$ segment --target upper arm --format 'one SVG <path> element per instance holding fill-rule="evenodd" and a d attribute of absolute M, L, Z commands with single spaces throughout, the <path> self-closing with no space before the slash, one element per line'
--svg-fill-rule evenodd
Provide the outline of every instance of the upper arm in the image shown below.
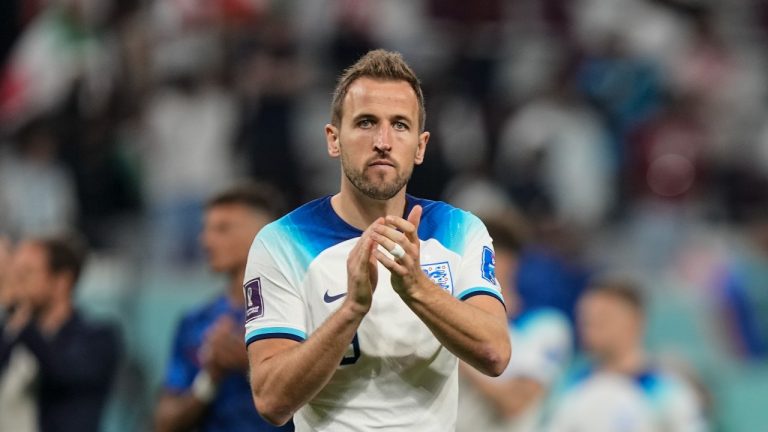
<path fill-rule="evenodd" d="M 506 312 L 504 306 L 499 300 L 489 295 L 477 295 L 466 299 L 465 303 L 477 308 L 500 320 L 504 325 L 506 331 L 506 319 L 507 321 Z"/>
<path fill-rule="evenodd" d="M 307 338 L 306 308 L 304 300 L 295 277 L 290 277 L 288 269 L 292 264 L 287 257 L 282 257 L 279 253 L 279 246 L 274 243 L 280 240 L 269 238 L 262 238 L 265 228 L 254 241 L 250 251 L 244 277 L 244 296 L 246 304 L 245 335 L 245 344 L 249 345 L 257 341 L 269 339 L 287 339 L 300 342 Z M 266 247 L 265 240 L 269 240 L 270 246 L 275 256 Z"/>
<path fill-rule="evenodd" d="M 281 262 L 280 255 L 276 258 L 266 248 L 263 236 L 269 236 L 269 231 L 262 230 L 250 250 L 244 280 L 244 293 L 246 304 L 245 340 L 248 354 L 252 383 L 255 393 L 263 380 L 264 363 L 277 354 L 296 346 L 307 338 L 306 311 L 304 300 L 293 278 L 289 276 L 286 267 L 291 263 Z M 267 239 L 274 247 L 274 239 Z"/>
<path fill-rule="evenodd" d="M 471 303 L 496 314 L 500 309 L 505 318 L 503 297 L 495 273 L 495 256 L 491 238 L 482 222 L 475 216 L 467 213 L 464 232 L 466 238 L 461 256 L 461 263 L 459 275 L 456 282 L 455 296 L 459 299 L 465 301 L 478 297 L 485 297 L 496 302 L 500 308 L 491 306 L 489 302 L 481 302 L 475 301 Z"/>

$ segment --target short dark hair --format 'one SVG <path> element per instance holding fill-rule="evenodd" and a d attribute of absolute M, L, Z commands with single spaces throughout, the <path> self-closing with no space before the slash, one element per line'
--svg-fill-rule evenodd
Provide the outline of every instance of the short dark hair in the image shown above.
<path fill-rule="evenodd" d="M 243 205 L 257 211 L 262 211 L 268 214 L 271 218 L 276 219 L 284 214 L 285 204 L 282 194 L 270 184 L 254 181 L 244 181 L 220 192 L 208 200 L 205 206 L 206 210 L 219 206 L 236 204 Z"/>
<path fill-rule="evenodd" d="M 33 243 L 39 245 L 45 250 L 47 257 L 47 265 L 50 272 L 56 274 L 67 272 L 71 273 L 73 285 L 77 282 L 80 276 L 86 260 L 88 252 L 88 247 L 86 242 L 83 237 L 78 234 L 73 233 L 34 238 L 30 240 Z"/>
<path fill-rule="evenodd" d="M 405 61 L 400 53 L 381 49 L 370 51 L 342 73 L 333 94 L 331 123 L 336 127 L 340 126 L 343 113 L 343 102 L 349 88 L 353 82 L 360 78 L 366 77 L 380 80 L 395 81 L 405 81 L 410 85 L 416 94 L 419 110 L 419 126 L 422 131 L 425 126 L 426 114 L 424 98 L 419 79 Z"/>
<path fill-rule="evenodd" d="M 601 294 L 613 297 L 621 301 L 631 307 L 643 316 L 646 310 L 646 306 L 645 299 L 638 285 L 631 279 L 623 277 L 602 277 L 591 281 L 585 295 L 596 294 Z"/>

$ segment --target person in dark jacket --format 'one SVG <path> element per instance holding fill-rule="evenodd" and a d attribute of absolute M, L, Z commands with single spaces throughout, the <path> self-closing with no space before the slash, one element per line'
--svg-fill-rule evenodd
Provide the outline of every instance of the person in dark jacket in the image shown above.
<path fill-rule="evenodd" d="M 73 303 L 74 292 L 86 255 L 86 248 L 74 237 L 61 237 L 29 238 L 19 244 L 12 256 L 3 281 L 7 295 L 5 319 L 0 322 L 0 374 L 8 367 L 13 351 L 18 348 L 29 352 L 37 365 L 34 383 L 38 425 L 40 432 L 98 432 L 102 414 L 119 361 L 121 343 L 117 330 L 110 325 L 93 323 L 85 320 Z"/>

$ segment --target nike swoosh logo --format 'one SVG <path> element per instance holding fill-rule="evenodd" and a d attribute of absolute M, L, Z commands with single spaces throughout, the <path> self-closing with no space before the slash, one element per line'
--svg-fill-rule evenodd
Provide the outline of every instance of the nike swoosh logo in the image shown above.
<path fill-rule="evenodd" d="M 347 293 L 342 293 L 334 296 L 330 296 L 327 290 L 324 294 L 324 295 L 323 299 L 325 303 L 331 303 L 347 295 Z"/>

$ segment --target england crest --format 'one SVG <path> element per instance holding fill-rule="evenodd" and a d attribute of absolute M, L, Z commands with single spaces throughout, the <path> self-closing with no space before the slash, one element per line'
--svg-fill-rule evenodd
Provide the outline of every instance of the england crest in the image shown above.
<path fill-rule="evenodd" d="M 446 261 L 442 262 L 429 264 L 422 264 L 421 266 L 422 270 L 428 277 L 431 281 L 445 290 L 453 294 L 453 283 L 451 271 L 449 263 Z"/>

